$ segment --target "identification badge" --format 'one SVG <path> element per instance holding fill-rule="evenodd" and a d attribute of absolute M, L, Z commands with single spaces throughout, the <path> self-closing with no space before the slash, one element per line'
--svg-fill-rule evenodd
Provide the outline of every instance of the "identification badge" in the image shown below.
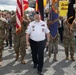
<path fill-rule="evenodd" d="M 41 26 L 45 27 L 45 25 L 43 23 Z"/>

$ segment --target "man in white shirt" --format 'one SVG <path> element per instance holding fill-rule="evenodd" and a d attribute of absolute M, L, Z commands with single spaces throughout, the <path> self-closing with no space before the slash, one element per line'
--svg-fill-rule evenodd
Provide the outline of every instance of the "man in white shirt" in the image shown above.
<path fill-rule="evenodd" d="M 40 20 L 40 15 L 39 15 L 39 12 L 36 12 L 34 17 L 34 21 L 33 21 L 29 24 L 28 29 L 26 30 L 26 44 L 27 46 L 31 46 L 31 50 L 32 50 L 32 59 L 34 64 L 34 68 L 36 68 L 37 67 L 38 73 L 39 75 L 43 75 L 43 73 L 42 73 L 42 68 L 43 68 L 43 60 L 44 60 L 44 49 L 46 45 L 48 45 L 49 42 L 49 35 L 51 34 L 49 32 L 50 32 L 49 29 L 47 27 L 46 23 L 44 21 Z M 46 38 L 47 38 L 47 42 L 46 42 Z M 30 42 L 29 39 L 30 39 Z M 38 66 L 38 67 L 37 66 Z"/>

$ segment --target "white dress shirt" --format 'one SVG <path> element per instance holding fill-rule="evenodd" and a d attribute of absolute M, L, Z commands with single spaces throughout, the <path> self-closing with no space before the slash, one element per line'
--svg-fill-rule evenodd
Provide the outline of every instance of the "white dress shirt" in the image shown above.
<path fill-rule="evenodd" d="M 26 33 L 30 34 L 30 39 L 34 40 L 35 41 L 41 41 L 45 40 L 46 36 L 46 34 L 50 32 L 45 22 L 40 20 L 40 22 L 38 22 L 34 21 L 30 23 L 27 30 L 26 29 Z"/>

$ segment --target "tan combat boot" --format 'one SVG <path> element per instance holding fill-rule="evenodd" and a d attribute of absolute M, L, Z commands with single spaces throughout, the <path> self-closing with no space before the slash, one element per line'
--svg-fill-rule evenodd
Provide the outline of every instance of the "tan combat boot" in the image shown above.
<path fill-rule="evenodd" d="M 55 56 L 58 54 L 54 54 L 54 59 L 52 60 L 57 61 L 57 57 Z"/>
<path fill-rule="evenodd" d="M 70 54 L 66 53 L 66 60 L 69 60 L 69 55 Z"/>
<path fill-rule="evenodd" d="M 51 53 L 49 49 L 48 54 L 49 58 L 51 58 Z"/>
<path fill-rule="evenodd" d="M 23 57 L 21 57 L 21 62 L 22 64 L 26 64 L 26 63 Z"/>
<path fill-rule="evenodd" d="M 0 67 L 2 64 L 2 49 L 0 52 Z"/>
<path fill-rule="evenodd" d="M 16 53 L 16 57 L 15 61 L 17 61 L 19 57 L 19 53 Z"/>
<path fill-rule="evenodd" d="M 74 61 L 75 61 L 74 56 L 75 55 L 71 55 L 71 60 Z"/>
<path fill-rule="evenodd" d="M 2 65 L 2 61 L 0 61 L 0 67 Z"/>

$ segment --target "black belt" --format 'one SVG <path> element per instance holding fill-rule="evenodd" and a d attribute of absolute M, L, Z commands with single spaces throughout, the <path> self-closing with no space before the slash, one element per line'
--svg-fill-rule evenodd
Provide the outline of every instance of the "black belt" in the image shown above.
<path fill-rule="evenodd" d="M 30 38 L 31 41 L 36 42 L 41 42 L 45 41 L 45 39 L 40 41 L 35 41 L 31 39 Z"/>

